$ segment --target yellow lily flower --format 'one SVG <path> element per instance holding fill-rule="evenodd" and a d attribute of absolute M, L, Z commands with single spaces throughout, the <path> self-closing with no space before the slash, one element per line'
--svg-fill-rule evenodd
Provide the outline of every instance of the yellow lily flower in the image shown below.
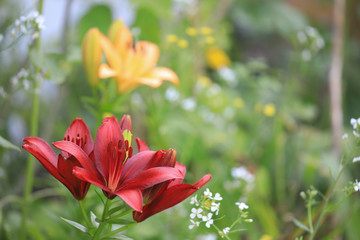
<path fill-rule="evenodd" d="M 140 41 L 133 47 L 133 39 L 131 33 L 127 27 L 123 25 L 122 21 L 116 20 L 111 26 L 107 37 L 100 33 L 100 45 L 106 57 L 108 64 L 102 63 L 99 68 L 99 77 L 104 78 L 115 77 L 118 92 L 122 93 L 130 91 L 140 85 L 147 85 L 151 87 L 158 87 L 166 80 L 178 85 L 179 81 L 178 76 L 170 69 L 163 67 L 156 67 L 159 56 L 159 50 L 158 46 L 152 43 L 144 41 Z"/>

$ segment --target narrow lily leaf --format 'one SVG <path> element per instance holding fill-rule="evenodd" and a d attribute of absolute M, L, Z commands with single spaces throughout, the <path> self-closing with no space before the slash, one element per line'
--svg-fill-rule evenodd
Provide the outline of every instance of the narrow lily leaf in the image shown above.
<path fill-rule="evenodd" d="M 19 151 L 21 151 L 20 148 L 13 144 L 7 140 L 0 136 L 0 146 L 5 147 L 3 148 L 8 148 L 13 149 Z"/>
<path fill-rule="evenodd" d="M 308 232 L 310 232 L 310 229 L 305 225 L 301 222 L 295 218 L 292 218 L 293 223 L 300 228 Z"/>
<path fill-rule="evenodd" d="M 118 212 L 124 208 L 126 207 L 123 205 L 121 206 L 115 207 L 109 210 L 108 215 L 111 215 L 117 212 Z"/>
<path fill-rule="evenodd" d="M 61 217 L 60 217 L 62 220 L 68 223 L 78 229 L 82 231 L 83 232 L 87 232 L 88 230 L 85 226 L 81 225 L 81 224 L 74 221 L 72 221 L 68 219 Z"/>
<path fill-rule="evenodd" d="M 95 214 L 91 211 L 90 212 L 91 221 L 94 227 L 98 228 L 99 224 L 96 220 L 97 218 Z"/>
<path fill-rule="evenodd" d="M 107 221 L 107 223 L 118 224 L 124 225 L 128 225 L 134 223 L 134 221 L 131 221 L 123 219 L 111 219 Z"/>

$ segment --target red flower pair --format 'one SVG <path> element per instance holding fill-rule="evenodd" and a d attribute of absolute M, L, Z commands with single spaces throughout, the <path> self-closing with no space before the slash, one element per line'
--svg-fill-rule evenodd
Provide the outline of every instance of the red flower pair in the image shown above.
<path fill-rule="evenodd" d="M 162 149 L 156 152 L 150 151 L 143 140 L 137 139 L 139 153 L 132 156 L 133 150 L 131 146 L 131 121 L 130 116 L 124 115 L 119 124 L 115 117 L 105 118 L 102 125 L 98 129 L 94 145 L 89 129 L 81 119 L 75 119 L 65 133 L 64 140 L 52 144 L 62 152 L 57 156 L 53 149 L 42 139 L 35 137 L 28 137 L 24 139 L 23 148 L 36 157 L 40 162 L 52 175 L 66 186 L 76 199 L 80 200 L 85 197 L 90 184 L 95 185 L 103 190 L 104 194 L 110 199 L 114 198 L 116 195 L 123 199 L 127 204 L 135 210 L 134 219 L 139 222 L 184 200 L 212 178 L 209 174 L 193 185 L 182 183 L 186 170 L 184 166 L 176 162 L 176 151 L 171 149 L 167 152 Z M 143 199 L 146 204 L 143 208 Z"/>

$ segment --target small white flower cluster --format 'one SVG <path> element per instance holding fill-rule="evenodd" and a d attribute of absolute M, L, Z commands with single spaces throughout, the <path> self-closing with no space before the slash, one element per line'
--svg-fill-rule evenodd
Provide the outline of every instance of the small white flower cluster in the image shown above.
<path fill-rule="evenodd" d="M 242 166 L 240 167 L 235 167 L 231 169 L 231 174 L 234 179 L 241 179 L 247 182 L 248 183 L 253 183 L 255 179 L 255 176 L 244 167 Z"/>
<path fill-rule="evenodd" d="M 249 207 L 246 203 L 242 202 L 236 202 L 235 205 L 237 205 L 239 209 L 240 213 L 240 216 L 243 220 L 244 218 L 244 221 L 249 223 L 253 222 L 253 219 L 249 218 L 248 217 L 248 212 L 247 210 Z"/>
<path fill-rule="evenodd" d="M 10 80 L 13 87 L 17 87 L 21 84 L 22 86 L 26 91 L 30 89 L 31 85 L 31 81 L 30 81 L 32 73 L 32 72 L 30 69 L 29 71 L 23 68 L 16 74 L 16 75 L 11 78 L 11 80 Z"/>
<path fill-rule="evenodd" d="M 354 184 L 354 190 L 356 191 L 360 191 L 360 182 L 358 182 L 357 178 Z"/>
<path fill-rule="evenodd" d="M 231 87 L 235 87 L 238 83 L 236 75 L 233 69 L 232 69 L 228 67 L 223 67 L 217 70 L 217 71 L 220 77 Z"/>
<path fill-rule="evenodd" d="M 308 61 L 311 60 L 312 56 L 325 46 L 325 44 L 324 40 L 319 33 L 318 30 L 313 27 L 309 26 L 308 26 L 302 31 L 297 32 L 297 36 L 296 34 L 298 44 L 300 44 L 303 49 L 301 53 L 301 56 L 304 61 Z"/>
<path fill-rule="evenodd" d="M 360 137 L 359 133 L 360 123 L 360 118 L 356 119 L 355 118 L 351 118 L 350 123 L 353 127 L 353 135 L 357 138 L 359 138 Z"/>
<path fill-rule="evenodd" d="M 207 188 L 204 192 L 200 199 L 197 199 L 197 195 L 191 198 L 190 204 L 195 206 L 195 207 L 191 209 L 190 218 L 191 225 L 190 223 L 189 228 L 189 229 L 193 229 L 195 227 L 199 227 L 201 222 L 204 222 L 206 227 L 208 228 L 215 222 L 212 218 L 214 214 L 218 215 L 220 208 L 220 201 L 223 199 L 219 193 L 216 193 L 213 197 L 213 193 Z"/>
<path fill-rule="evenodd" d="M 26 16 L 21 16 L 19 19 L 15 20 L 15 28 L 13 28 L 10 32 L 11 38 L 15 38 L 23 34 L 28 34 L 33 39 L 37 39 L 40 35 L 40 30 L 42 30 L 45 28 L 44 23 L 44 19 L 43 15 L 40 15 L 38 11 L 32 11 Z"/>

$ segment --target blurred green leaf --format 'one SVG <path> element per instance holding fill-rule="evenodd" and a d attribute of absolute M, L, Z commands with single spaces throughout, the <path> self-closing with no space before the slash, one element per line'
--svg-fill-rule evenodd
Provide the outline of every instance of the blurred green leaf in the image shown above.
<path fill-rule="evenodd" d="M 148 8 L 146 7 L 141 7 L 138 9 L 136 21 L 133 26 L 141 28 L 141 33 L 140 31 L 139 39 L 148 41 L 153 42 L 158 44 L 160 41 L 160 31 L 161 29 L 158 16 L 154 14 L 155 13 Z"/>
<path fill-rule="evenodd" d="M 301 222 L 295 218 L 293 216 L 292 220 L 295 225 L 304 230 L 308 232 L 310 232 L 310 229 L 305 225 Z"/>
<path fill-rule="evenodd" d="M 5 148 L 13 149 L 19 151 L 21 151 L 21 149 L 7 140 L 5 139 L 1 136 L 0 137 L 0 146 L 4 147 Z"/>
<path fill-rule="evenodd" d="M 102 33 L 106 34 L 110 25 L 112 21 L 112 13 L 110 8 L 106 5 L 94 5 L 82 18 L 79 23 L 78 27 L 78 31 L 80 39 L 83 39 L 87 31 L 91 28 L 98 28 Z"/>
<path fill-rule="evenodd" d="M 68 219 L 61 217 L 60 217 L 62 220 L 68 223 L 78 229 L 82 231 L 83 232 L 87 232 L 88 230 L 85 226 L 81 225 L 81 224 L 74 221 L 72 221 Z"/>

